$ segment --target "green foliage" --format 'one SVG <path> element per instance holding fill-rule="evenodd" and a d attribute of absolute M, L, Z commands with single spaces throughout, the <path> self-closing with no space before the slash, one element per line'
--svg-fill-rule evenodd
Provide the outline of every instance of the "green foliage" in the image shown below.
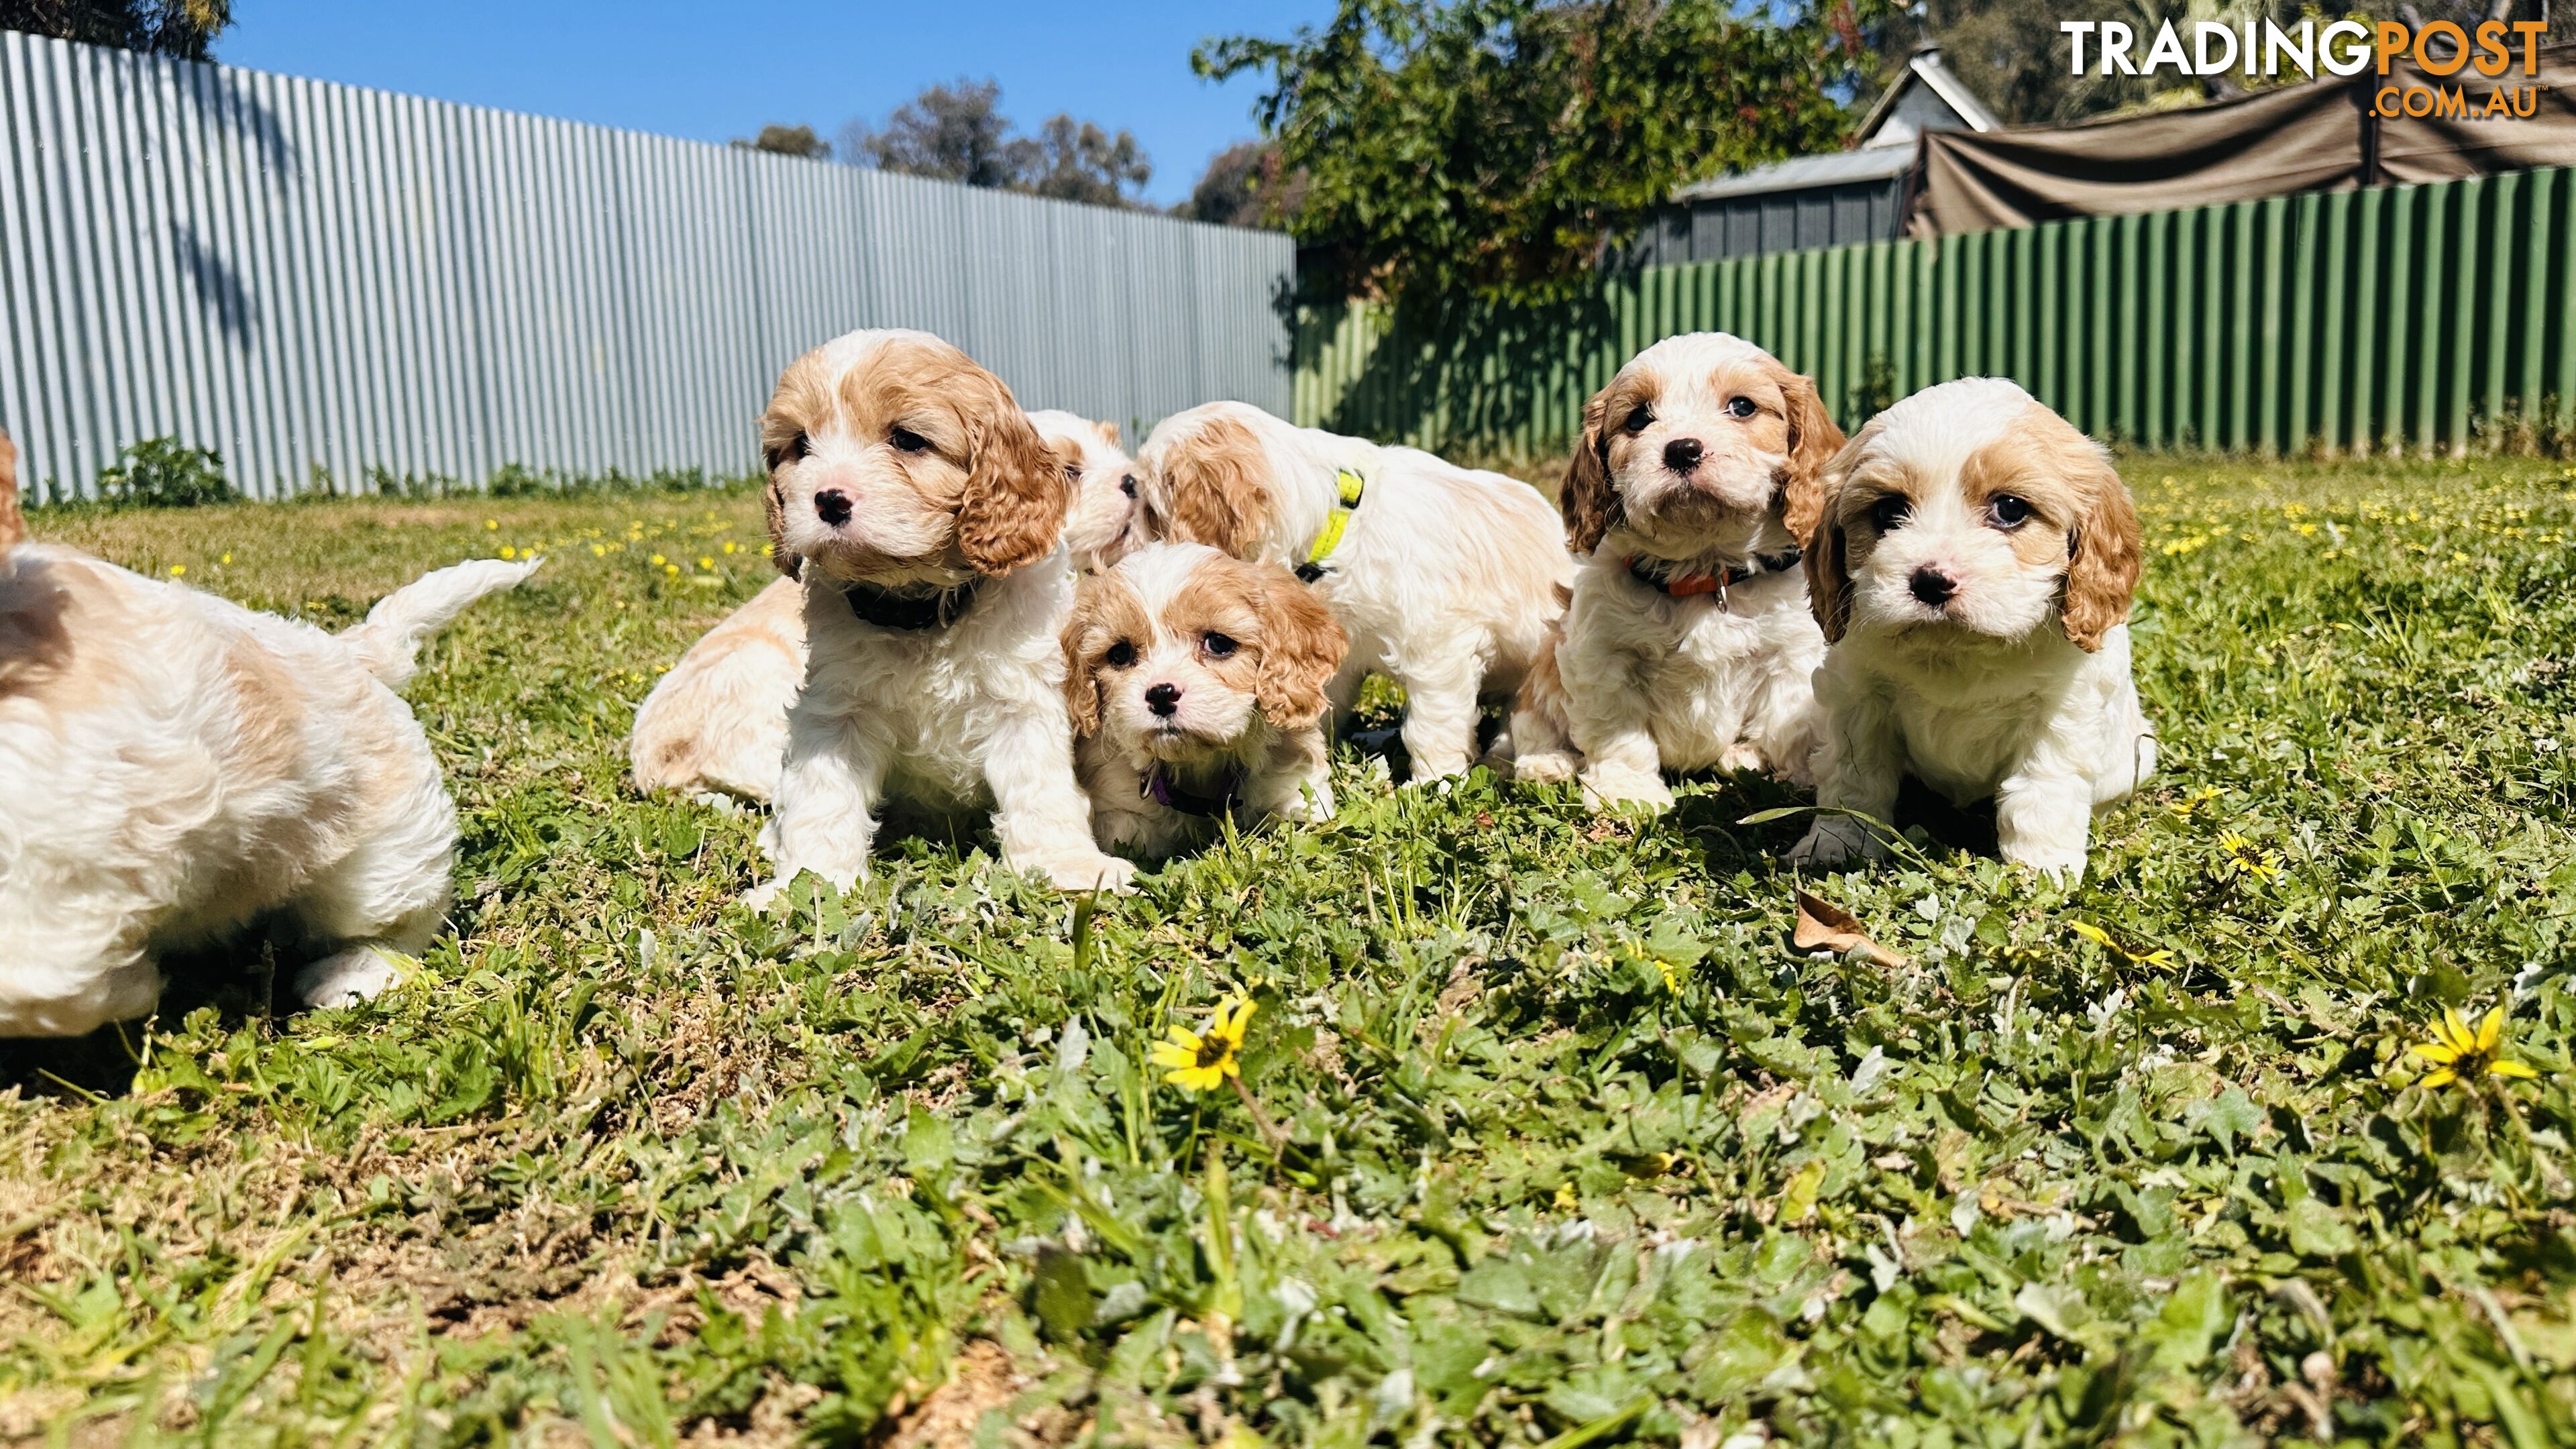
<path fill-rule="evenodd" d="M 713 620 L 767 583 L 756 494 L 322 505 L 58 518 L 46 534 L 333 627 L 424 567 L 503 547 L 548 554 L 545 573 L 460 619 L 410 690 L 463 817 L 455 927 L 406 983 L 364 1008 L 278 1015 L 264 991 L 293 960 L 260 944 L 175 965 L 161 1020 L 68 1049 L 9 1045 L 0 1104 L 0 1435 L 150 1443 L 865 1441 L 899 1419 L 925 1442 L 1157 1444 L 1565 1443 L 2238 1444 L 2280 1440 L 2530 1447 L 2576 1440 L 2576 1076 L 2576 872 L 2565 847 L 2576 806 L 2576 477 L 2558 463 L 2267 465 L 2129 460 L 2149 545 L 2134 644 L 2165 770 L 2099 823 L 2091 876 L 2070 890 L 1922 837 L 1896 862 L 1802 879 L 1775 858 L 1803 827 L 1798 791 L 1752 777 L 1695 778 L 1657 821 L 1597 817 L 1571 792 L 1471 778 L 1398 791 L 1376 752 L 1393 703 L 1373 689 L 1335 763 L 1343 813 L 1326 827 L 1248 832 L 1086 908 L 996 869 L 981 821 L 900 823 L 866 884 L 761 919 L 734 903 L 756 875 L 755 818 L 630 792 L 620 741 L 652 678 Z M 1144 1064 L 1150 1041 L 1239 988 L 1257 999 L 1244 1079 L 1287 1140 L 1275 1153 L 1231 1092 L 1185 1097 Z M 2500 1003 L 2533 1083 L 2424 1090 L 2402 1056 L 2443 1006 Z M 1802 884 L 1855 913 L 1906 965 L 1794 951 L 1790 891 Z"/>
<path fill-rule="evenodd" d="M 124 449 L 117 464 L 99 471 L 96 490 L 98 503 L 109 508 L 147 507 L 186 508 L 236 501 L 242 496 L 225 475 L 220 453 L 183 444 L 171 436 L 135 442 Z"/>
<path fill-rule="evenodd" d="M 1560 293 L 1597 262 L 1607 241 L 1632 234 L 1680 183 L 1733 167 L 1834 147 L 1849 120 L 1832 93 L 1864 60 L 1850 0 L 1749 14 L 1715 0 L 1457 0 L 1343 0 L 1331 22 L 1283 41 L 1238 36 L 1201 45 L 1192 64 L 1210 79 L 1263 71 L 1271 82 L 1256 115 L 1306 189 L 1291 226 L 1308 255 L 1303 271 L 1336 296 L 1438 297 L 1466 293 L 1520 299 Z"/>
<path fill-rule="evenodd" d="M 766 124 L 752 139 L 736 138 L 731 143 L 735 148 L 753 150 L 803 159 L 828 160 L 831 156 L 831 146 L 808 125 Z"/>
<path fill-rule="evenodd" d="M 998 82 L 960 80 L 952 84 L 932 84 L 894 110 L 881 127 L 853 119 L 843 130 L 838 153 L 849 164 L 1096 205 L 1119 207 L 1138 204 L 1133 193 L 1151 179 L 1151 161 L 1128 130 L 1110 131 L 1062 112 L 1046 120 L 1035 137 L 1018 135 L 1012 122 L 1000 113 Z"/>
<path fill-rule="evenodd" d="M 197 60 L 209 59 L 211 41 L 231 25 L 230 0 L 0 0 L 0 28 L 79 42 Z"/>

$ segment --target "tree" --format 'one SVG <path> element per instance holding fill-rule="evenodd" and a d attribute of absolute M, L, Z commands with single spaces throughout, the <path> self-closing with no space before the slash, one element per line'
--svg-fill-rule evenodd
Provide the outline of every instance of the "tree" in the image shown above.
<path fill-rule="evenodd" d="M 931 85 L 894 111 L 881 129 L 855 119 L 842 131 L 841 156 L 852 164 L 990 188 L 1012 186 L 1036 160 L 1035 143 L 1013 137 L 1011 123 L 998 112 L 999 87 L 994 80 L 974 82 L 961 79 L 952 85 Z"/>
<path fill-rule="evenodd" d="M 1202 44 L 1193 67 L 1212 80 L 1262 70 L 1272 82 L 1255 113 L 1286 171 L 1302 174 L 1308 187 L 1291 226 L 1325 284 L 1354 295 L 1435 296 L 1461 292 L 1526 299 L 1562 294 L 1589 271 L 1610 241 L 1632 234 L 1687 179 L 1837 145 L 1851 119 L 1834 94 L 1856 82 L 1866 58 L 1855 7 L 1881 0 L 1785 0 L 1742 16 L 1723 0 L 1343 0 L 1333 21 L 1284 41 L 1237 37 Z"/>
<path fill-rule="evenodd" d="M 1034 162 L 1023 174 L 1017 187 L 1037 195 L 1116 208 L 1130 203 L 1127 187 L 1141 188 L 1151 178 L 1152 166 L 1131 133 L 1123 129 L 1111 136 L 1096 124 L 1060 113 L 1043 123 Z"/>
<path fill-rule="evenodd" d="M 1248 228 L 1278 227 L 1292 217 L 1303 195 L 1303 177 L 1283 170 L 1276 145 L 1260 141 L 1242 141 L 1213 156 L 1187 199 L 1175 205 L 1172 213 L 1184 219 Z"/>
<path fill-rule="evenodd" d="M 1019 135 L 998 108 L 998 82 L 960 80 L 950 85 L 932 85 L 894 111 L 881 128 L 853 119 L 843 130 L 838 154 L 852 165 L 1107 206 L 1130 205 L 1129 187 L 1140 188 L 1151 177 L 1151 162 L 1129 131 L 1107 132 L 1097 124 L 1061 114 L 1047 120 L 1036 138 Z"/>
<path fill-rule="evenodd" d="M 748 140 L 737 138 L 731 143 L 734 147 L 815 160 L 828 160 L 832 153 L 830 145 L 822 140 L 810 126 L 764 125 L 756 137 Z"/>
<path fill-rule="evenodd" d="M 0 0 L 0 28 L 84 43 L 197 60 L 209 59 L 211 41 L 231 24 L 230 0 Z"/>

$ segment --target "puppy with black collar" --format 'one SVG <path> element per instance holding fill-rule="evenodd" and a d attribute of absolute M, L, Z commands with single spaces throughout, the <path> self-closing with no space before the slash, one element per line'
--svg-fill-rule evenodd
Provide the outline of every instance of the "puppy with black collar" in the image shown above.
<path fill-rule="evenodd" d="M 1821 471 L 1845 441 L 1808 380 L 1749 342 L 1718 332 L 1672 337 L 1638 354 L 1587 404 L 1582 442 L 1568 468 L 1560 502 L 1578 564 L 1566 613 L 1521 694 L 1512 722 L 1515 777 L 1549 782 L 1577 774 L 1595 803 L 1666 808 L 1673 802 L 1663 772 L 1756 769 L 1805 785 L 1821 723 L 1811 679 L 1826 645 L 1808 606 L 1800 547 L 1821 506 Z"/>
<path fill-rule="evenodd" d="M 880 803 L 891 794 L 934 808 L 990 806 L 1005 862 L 1066 889 L 1123 888 L 1135 869 L 1093 844 L 1088 800 L 1074 776 L 1059 630 L 1072 604 L 1072 576 L 1062 542 L 1071 482 L 1006 385 L 950 344 L 920 331 L 857 331 L 804 355 L 783 372 L 760 427 L 771 480 L 766 500 L 775 562 L 804 585 L 805 683 L 789 713 L 785 758 L 762 842 L 776 873 L 752 898 L 763 906 L 803 869 L 843 888 L 865 875 Z"/>

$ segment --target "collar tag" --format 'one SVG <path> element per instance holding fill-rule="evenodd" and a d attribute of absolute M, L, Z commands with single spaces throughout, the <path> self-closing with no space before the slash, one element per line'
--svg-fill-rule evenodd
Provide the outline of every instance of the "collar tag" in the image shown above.
<path fill-rule="evenodd" d="M 1301 579 L 1312 584 L 1323 575 L 1325 562 L 1340 545 L 1351 517 L 1366 493 L 1366 478 L 1354 468 L 1343 466 L 1336 469 L 1336 503 L 1311 547 L 1305 561 L 1297 570 Z"/>

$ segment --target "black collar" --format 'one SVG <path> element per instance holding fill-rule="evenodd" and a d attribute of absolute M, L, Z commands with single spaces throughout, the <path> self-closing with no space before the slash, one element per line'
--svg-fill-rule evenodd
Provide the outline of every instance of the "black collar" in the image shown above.
<path fill-rule="evenodd" d="M 1140 795 L 1181 813 L 1201 817 L 1214 817 L 1229 814 L 1237 807 L 1245 773 L 1239 766 L 1224 776 L 1218 795 L 1205 795 L 1190 791 L 1176 782 L 1163 763 L 1158 761 L 1147 770 L 1140 784 Z"/>
<path fill-rule="evenodd" d="M 1670 562 L 1636 555 L 1624 560 L 1629 575 L 1661 593 L 1675 598 L 1715 593 L 1723 604 L 1726 591 L 1769 573 L 1786 572 L 1800 565 L 1803 550 L 1794 546 L 1780 553 L 1755 556 L 1740 564 L 1729 565 L 1714 573 L 1676 574 Z"/>
<path fill-rule="evenodd" d="M 865 625 L 905 632 L 918 632 L 954 623 L 972 603 L 982 580 L 974 579 L 947 589 L 923 594 L 890 591 L 864 582 L 843 585 L 844 596 L 854 616 Z"/>

